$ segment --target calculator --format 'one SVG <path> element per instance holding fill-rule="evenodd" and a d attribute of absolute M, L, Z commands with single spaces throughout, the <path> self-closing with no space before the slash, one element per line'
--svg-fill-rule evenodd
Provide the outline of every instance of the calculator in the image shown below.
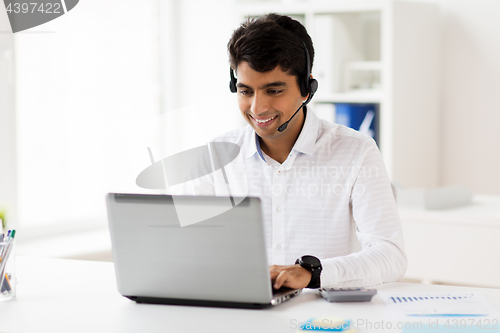
<path fill-rule="evenodd" d="M 377 289 L 355 288 L 349 288 L 320 288 L 319 291 L 322 297 L 326 300 L 330 302 L 367 302 L 371 301 L 372 297 L 377 294 Z"/>

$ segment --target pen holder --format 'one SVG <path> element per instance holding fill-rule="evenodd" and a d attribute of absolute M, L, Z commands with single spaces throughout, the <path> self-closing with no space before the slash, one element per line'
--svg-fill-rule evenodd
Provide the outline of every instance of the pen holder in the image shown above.
<path fill-rule="evenodd" d="M 10 239 L 12 240 L 0 242 L 0 301 L 8 300 L 14 298 L 16 295 L 16 285 L 15 262 L 15 257 L 14 253 L 15 243 L 15 239 Z"/>

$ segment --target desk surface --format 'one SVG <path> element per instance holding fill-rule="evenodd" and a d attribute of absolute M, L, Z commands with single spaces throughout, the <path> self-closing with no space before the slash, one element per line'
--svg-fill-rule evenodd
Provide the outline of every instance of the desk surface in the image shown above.
<path fill-rule="evenodd" d="M 117 292 L 113 263 L 39 258 L 17 257 L 17 298 L 10 301 L 0 302 L 0 332 L 121 332 L 278 332 L 294 332 L 293 323 L 303 322 L 313 317 L 330 316 L 374 322 L 388 319 L 381 299 L 377 294 L 370 303 L 329 303 L 323 300 L 316 291 L 306 290 L 299 296 L 281 305 L 263 310 L 230 309 L 138 304 L 123 297 Z M 392 283 L 375 287 L 380 291 L 431 292 L 480 292 L 486 295 L 491 304 L 500 311 L 500 289 L 471 288 L 401 283 Z M 360 326 L 357 332 L 383 332 L 383 330 L 369 329 Z M 395 333 L 401 330 L 390 330 Z"/>

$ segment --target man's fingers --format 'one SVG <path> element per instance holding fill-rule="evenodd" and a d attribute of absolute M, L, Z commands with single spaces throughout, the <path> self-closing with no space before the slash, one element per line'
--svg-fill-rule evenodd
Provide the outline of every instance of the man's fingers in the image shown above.
<path fill-rule="evenodd" d="M 270 274 L 271 280 L 273 284 L 273 288 L 278 289 L 282 287 L 287 287 L 296 289 L 301 288 L 305 288 L 308 284 L 311 278 L 311 273 L 298 265 L 285 266 L 275 265 L 271 265 L 270 268 Z"/>
<path fill-rule="evenodd" d="M 277 265 L 273 265 L 271 266 L 270 267 L 270 274 L 271 280 L 275 281 L 274 280 L 279 274 L 282 270 L 284 268 L 279 268 L 281 267 Z"/>
<path fill-rule="evenodd" d="M 283 270 L 277 275 L 277 276 L 274 283 L 274 288 L 277 289 L 281 288 L 286 282 L 288 279 L 290 275 L 287 271 Z"/>

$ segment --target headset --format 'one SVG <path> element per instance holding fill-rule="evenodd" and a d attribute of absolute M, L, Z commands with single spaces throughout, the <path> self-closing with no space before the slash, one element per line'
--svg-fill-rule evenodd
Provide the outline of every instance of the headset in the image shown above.
<path fill-rule="evenodd" d="M 282 132 L 286 129 L 288 124 L 301 108 L 306 106 L 310 101 L 317 90 L 318 86 L 318 80 L 311 78 L 310 56 L 307 48 L 304 42 L 301 41 L 303 47 L 305 51 L 307 71 L 305 76 L 299 80 L 299 85 L 302 97 L 309 95 L 307 99 L 301 105 L 288 121 L 284 123 L 278 127 L 278 131 Z M 232 93 L 236 93 L 237 89 L 236 85 L 237 81 L 232 68 L 230 66 L 230 77 L 229 88 Z"/>

